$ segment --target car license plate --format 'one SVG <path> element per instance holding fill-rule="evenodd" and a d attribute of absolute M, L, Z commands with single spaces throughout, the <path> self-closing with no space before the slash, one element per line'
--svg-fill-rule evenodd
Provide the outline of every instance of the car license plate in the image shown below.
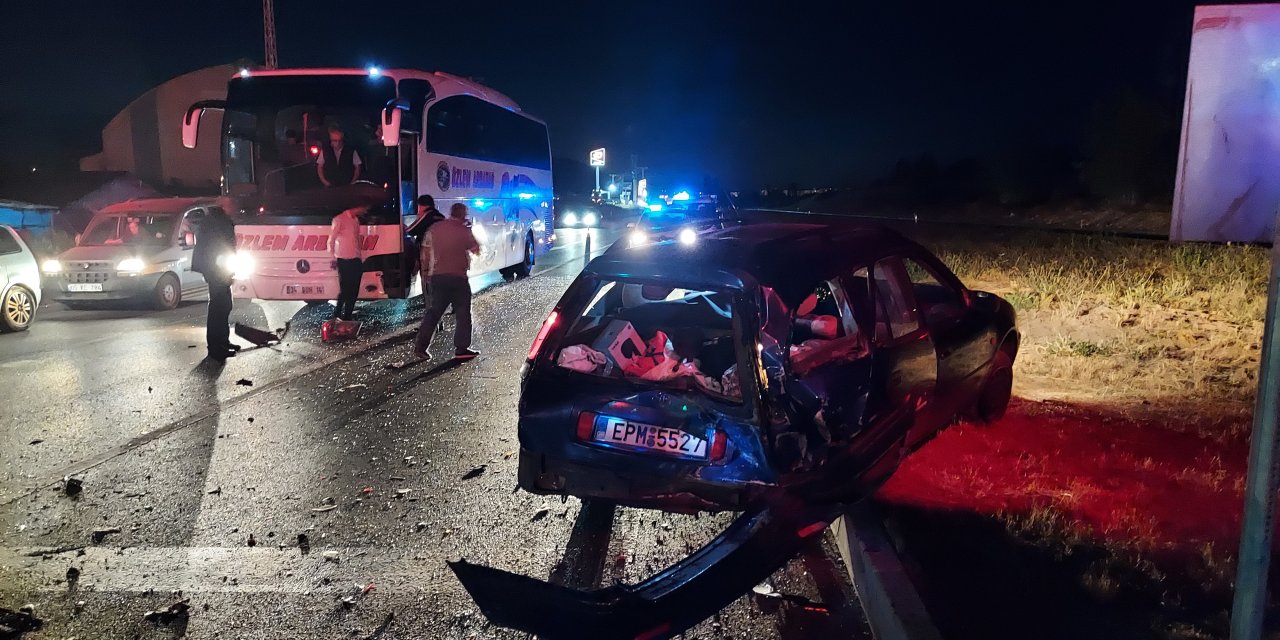
<path fill-rule="evenodd" d="M 676 456 L 704 459 L 708 457 L 707 440 L 693 435 L 678 429 L 640 423 L 619 418 L 601 416 L 597 420 L 591 437 L 594 442 L 621 446 L 633 449 Z"/>
<path fill-rule="evenodd" d="M 76 283 L 74 284 L 68 284 L 68 291 L 73 292 L 103 292 L 103 285 L 100 283 Z"/>
<path fill-rule="evenodd" d="M 323 285 L 285 285 L 285 295 L 323 295 L 325 292 Z"/>

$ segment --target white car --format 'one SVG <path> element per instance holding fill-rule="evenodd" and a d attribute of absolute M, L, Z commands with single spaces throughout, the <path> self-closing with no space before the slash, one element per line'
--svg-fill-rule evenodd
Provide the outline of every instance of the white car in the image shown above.
<path fill-rule="evenodd" d="M 0 330 L 11 332 L 27 330 L 33 320 L 41 298 L 41 283 L 39 266 L 32 251 L 13 228 L 0 224 L 0 306 Z"/>

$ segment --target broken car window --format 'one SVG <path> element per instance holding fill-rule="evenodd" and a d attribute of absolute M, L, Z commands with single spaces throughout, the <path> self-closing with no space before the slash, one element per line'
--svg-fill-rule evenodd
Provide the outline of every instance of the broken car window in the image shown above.
<path fill-rule="evenodd" d="M 737 370 L 738 355 L 733 325 L 733 307 L 729 294 L 723 292 L 601 279 L 579 316 L 573 319 L 557 358 L 558 366 L 602 377 L 650 382 L 681 388 L 696 388 L 715 398 L 740 401 L 741 394 Z"/>
<path fill-rule="evenodd" d="M 877 319 L 876 339 L 883 342 L 910 334 L 919 329 L 919 324 L 912 301 L 908 296 L 908 290 L 904 283 L 909 282 L 900 261 L 895 258 L 888 258 L 877 262 L 872 272 L 875 291 Z"/>

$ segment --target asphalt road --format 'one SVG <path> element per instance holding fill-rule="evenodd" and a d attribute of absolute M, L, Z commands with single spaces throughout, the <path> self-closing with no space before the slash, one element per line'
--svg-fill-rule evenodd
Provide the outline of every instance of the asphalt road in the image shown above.
<path fill-rule="evenodd" d="M 26 335 L 0 336 L 0 578 L 0 608 L 32 604 L 46 627 L 29 638 L 462 638 L 523 637 L 488 624 L 444 565 L 454 557 L 583 588 L 640 581 L 708 541 L 730 521 L 731 515 L 693 517 L 630 509 L 584 511 L 578 500 L 550 500 L 516 491 L 515 393 L 520 367 L 536 327 L 583 264 L 582 232 L 560 232 L 562 245 L 541 260 L 532 278 L 512 283 L 477 282 L 475 342 L 484 355 L 467 364 L 425 364 L 393 372 L 384 366 L 408 355 L 407 333 L 422 312 L 418 299 L 361 305 L 366 330 L 357 342 L 323 346 L 317 328 L 330 309 L 280 303 L 238 303 L 232 318 L 272 329 L 291 323 L 280 347 L 247 350 L 220 367 L 203 360 L 203 303 L 166 313 L 127 311 L 70 312 L 50 306 Z M 749 594 L 686 634 L 698 638 L 801 638 L 866 637 L 854 595 L 829 543 L 823 542 L 775 574 L 768 585 L 790 599 Z M 143 620 L 144 613 L 190 598 L 189 619 L 168 625 Z M 73 499 L 61 491 L 59 479 L 68 473 L 83 480 L 84 491 Z M 598 253 L 619 231 L 599 231 L 592 248 Z M 93 540 L 94 529 L 119 530 Z M 446 353 L 447 331 L 434 350 Z"/>

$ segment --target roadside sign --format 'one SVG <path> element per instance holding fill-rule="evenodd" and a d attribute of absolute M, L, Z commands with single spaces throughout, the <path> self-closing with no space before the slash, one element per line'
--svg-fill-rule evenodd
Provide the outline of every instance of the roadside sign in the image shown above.
<path fill-rule="evenodd" d="M 604 147 L 590 151 L 589 157 L 589 166 L 598 167 L 605 166 L 606 151 Z"/>

